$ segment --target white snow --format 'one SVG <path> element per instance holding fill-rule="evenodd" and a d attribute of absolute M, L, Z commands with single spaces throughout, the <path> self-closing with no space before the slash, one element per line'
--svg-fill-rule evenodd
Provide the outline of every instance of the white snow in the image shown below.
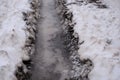
<path fill-rule="evenodd" d="M 68 5 L 68 7 L 73 14 L 73 21 L 77 23 L 76 24 L 74 28 L 75 32 L 77 32 L 79 36 L 80 40 L 80 42 L 85 40 L 84 44 L 83 44 L 79 46 L 80 48 L 78 52 L 79 52 L 80 56 L 81 59 L 85 59 L 89 58 L 93 62 L 94 66 L 93 70 L 90 72 L 89 76 L 90 80 L 119 80 L 120 78 L 120 8 L 119 3 L 120 5 L 120 0 L 114 0 L 116 1 L 110 0 L 103 0 L 101 1 L 109 7 L 107 8 L 99 8 L 96 6 L 90 3 L 86 5 L 82 4 L 81 6 L 79 5 L 71 4 L 73 5 Z M 67 3 L 73 2 L 76 0 L 66 0 L 68 1 Z"/>
<path fill-rule="evenodd" d="M 24 20 L 23 22 L 23 17 L 22 12 L 30 11 L 30 5 L 28 1 L 29 0 L 0 0 L 0 80 L 16 80 L 16 77 L 14 75 L 16 68 L 21 65 L 21 61 L 24 59 L 28 59 L 29 58 L 26 52 L 26 50 L 24 50 L 24 48 L 25 42 L 27 37 L 26 36 L 25 30 L 27 25 L 26 25 Z"/>

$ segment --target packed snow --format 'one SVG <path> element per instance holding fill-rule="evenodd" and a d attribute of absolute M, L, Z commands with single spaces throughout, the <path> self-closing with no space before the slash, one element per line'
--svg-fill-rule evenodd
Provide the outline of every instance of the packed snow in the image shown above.
<path fill-rule="evenodd" d="M 22 62 L 22 60 L 29 59 L 28 53 L 27 52 L 24 48 L 27 36 L 26 33 L 26 26 L 27 26 L 24 20 L 23 21 L 23 16 L 22 12 L 26 12 L 32 10 L 30 9 L 30 5 L 28 1 L 29 0 L 0 0 L 0 80 L 17 80 L 17 78 L 15 76 L 15 71 L 17 68 L 17 66 L 21 66 Z"/>
<path fill-rule="evenodd" d="M 89 79 L 92 80 L 119 80 L 120 78 L 120 8 L 119 3 L 120 5 L 120 0 L 114 0 L 116 1 L 110 0 L 101 0 L 102 4 L 104 4 L 108 7 L 98 8 L 95 3 L 88 3 L 84 1 L 88 1 L 89 0 L 84 0 L 83 3 L 72 4 L 75 3 L 77 2 L 75 1 L 81 1 L 82 3 L 82 0 L 67 0 L 67 4 L 71 4 L 69 5 L 67 5 L 69 9 L 73 14 L 73 20 L 76 24 L 74 28 L 75 32 L 77 32 L 79 36 L 80 41 L 79 42 L 83 41 L 85 42 L 81 45 L 79 45 L 79 52 L 78 50 L 81 59 L 90 59 L 93 63 L 94 67 L 90 73 L 89 75 Z"/>

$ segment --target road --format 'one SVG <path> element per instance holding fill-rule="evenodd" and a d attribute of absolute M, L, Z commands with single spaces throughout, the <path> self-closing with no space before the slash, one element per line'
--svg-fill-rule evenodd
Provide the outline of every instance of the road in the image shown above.
<path fill-rule="evenodd" d="M 41 16 L 42 16 L 38 22 L 37 31 L 38 29 L 36 36 L 36 46 L 35 55 L 33 57 L 33 65 L 34 65 L 32 69 L 32 75 L 31 79 L 34 80 L 64 80 L 69 77 L 69 72 L 71 68 L 71 63 L 70 65 L 68 54 L 64 48 L 63 41 L 61 38 L 62 28 L 63 25 L 60 24 L 60 21 L 55 8 L 55 0 L 41 0 L 42 4 L 40 8 Z"/>

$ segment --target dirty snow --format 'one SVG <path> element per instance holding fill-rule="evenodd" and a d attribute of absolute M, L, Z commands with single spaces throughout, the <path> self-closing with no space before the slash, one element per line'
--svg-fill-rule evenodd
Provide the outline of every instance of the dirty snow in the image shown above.
<path fill-rule="evenodd" d="M 79 36 L 80 42 L 83 41 L 85 42 L 83 44 L 78 47 L 80 47 L 79 52 L 78 50 L 81 59 L 85 59 L 90 58 L 88 59 L 92 60 L 94 67 L 92 71 L 90 72 L 89 76 L 90 80 L 119 80 L 120 78 L 120 5 L 119 7 L 120 1 L 118 0 L 114 0 L 116 1 L 110 0 L 102 0 L 103 4 L 106 4 L 108 8 L 99 8 L 95 5 L 92 3 L 84 4 L 80 5 L 78 4 L 74 4 L 68 5 L 68 7 L 73 14 L 73 21 L 77 23 L 76 24 L 74 28 L 75 32 L 77 32 Z M 75 2 L 77 0 L 67 0 L 67 3 Z M 84 0 L 86 1 L 88 0 Z"/>
<path fill-rule="evenodd" d="M 16 78 L 14 74 L 17 67 L 21 65 L 21 61 L 24 59 L 28 59 L 29 58 L 27 54 L 27 51 L 25 50 L 24 49 L 25 42 L 27 37 L 26 38 L 25 28 L 26 30 L 26 25 L 24 21 L 23 20 L 23 16 L 22 12 L 29 11 L 30 11 L 30 6 L 28 2 L 28 0 L 0 0 L 0 80 L 16 80 Z"/>

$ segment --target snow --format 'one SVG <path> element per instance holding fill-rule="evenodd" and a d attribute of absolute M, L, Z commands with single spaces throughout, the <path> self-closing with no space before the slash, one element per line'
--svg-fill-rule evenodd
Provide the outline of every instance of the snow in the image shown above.
<path fill-rule="evenodd" d="M 27 36 L 26 37 L 26 32 L 25 30 L 27 25 L 26 24 L 24 20 L 23 21 L 23 16 L 22 12 L 26 12 L 32 10 L 30 9 L 30 5 L 28 1 L 29 0 L 0 0 L 0 80 L 17 80 L 14 74 L 17 67 L 21 65 L 21 61 L 24 59 L 28 59 L 29 58 L 28 54 L 24 48 L 25 43 Z"/>
<path fill-rule="evenodd" d="M 100 0 L 111 8 L 115 9 L 116 10 L 120 10 L 120 0 L 114 0 L 114 2 L 113 2 L 110 0 Z"/>
<path fill-rule="evenodd" d="M 84 41 L 84 44 L 80 45 L 79 48 L 80 48 L 79 51 L 78 50 L 81 59 L 88 59 L 92 60 L 94 67 L 90 73 L 89 76 L 90 80 L 119 80 L 120 76 L 120 38 L 120 7 L 119 5 L 120 1 L 118 0 L 113 1 L 111 0 L 101 0 L 102 2 L 108 6 L 108 8 L 99 8 L 92 3 L 84 4 L 81 5 L 75 4 L 68 5 L 69 10 L 73 13 L 73 21 L 77 23 L 76 24 L 74 28 L 75 32 L 77 32 L 79 36 L 80 41 L 78 42 Z M 67 0 L 67 3 L 75 2 L 75 0 Z"/>

